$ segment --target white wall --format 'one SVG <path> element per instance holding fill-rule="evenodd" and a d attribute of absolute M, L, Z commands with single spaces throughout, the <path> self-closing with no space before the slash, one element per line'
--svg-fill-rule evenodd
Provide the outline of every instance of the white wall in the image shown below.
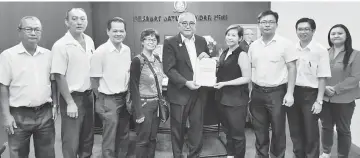
<path fill-rule="evenodd" d="M 294 42 L 298 41 L 295 31 L 295 25 L 297 20 L 303 17 L 308 17 L 314 19 L 317 25 L 316 34 L 315 32 L 314 39 L 321 43 L 324 47 L 328 48 L 327 35 L 329 30 L 333 25 L 341 23 L 347 26 L 352 36 L 353 44 L 353 48 L 360 50 L 360 27 L 359 14 L 357 13 L 360 8 L 360 2 L 271 2 L 271 9 L 279 13 L 279 20 L 278 33 L 283 36 L 286 37 Z M 360 121 L 360 107 L 357 105 L 353 116 L 351 129 L 352 133 L 352 140 L 354 144 L 360 147 L 360 135 L 357 134 L 360 133 L 360 124 L 356 121 Z"/>

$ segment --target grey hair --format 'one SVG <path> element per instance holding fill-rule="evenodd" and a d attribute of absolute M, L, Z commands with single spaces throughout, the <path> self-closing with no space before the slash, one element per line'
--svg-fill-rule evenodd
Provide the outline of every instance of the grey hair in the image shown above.
<path fill-rule="evenodd" d="M 196 18 L 195 14 L 194 14 L 190 12 L 183 12 L 185 13 L 181 13 L 178 18 L 178 20 L 179 24 L 181 20 L 179 19 L 183 19 L 185 16 L 190 15 L 194 17 L 195 21 L 194 21 L 196 24 Z"/>
<path fill-rule="evenodd" d="M 65 18 L 65 20 L 69 20 L 69 13 L 73 10 L 80 10 L 84 12 L 86 14 L 85 10 L 82 8 L 73 8 L 69 9 L 66 13 Z"/>
<path fill-rule="evenodd" d="M 37 17 L 33 16 L 27 16 L 23 17 L 20 21 L 19 26 L 18 24 L 18 29 L 22 28 L 23 24 L 26 19 L 30 19 L 39 21 L 41 24 L 41 22 Z"/>

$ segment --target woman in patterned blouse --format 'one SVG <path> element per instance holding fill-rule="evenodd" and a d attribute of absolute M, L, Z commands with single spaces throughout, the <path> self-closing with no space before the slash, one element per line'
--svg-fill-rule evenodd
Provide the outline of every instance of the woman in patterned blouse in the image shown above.
<path fill-rule="evenodd" d="M 160 40 L 159 35 L 156 30 L 152 29 L 145 29 L 141 34 L 140 40 L 142 45 L 142 52 L 133 59 L 130 68 L 130 87 L 132 104 L 135 111 L 134 115 L 136 122 L 136 130 L 137 134 L 136 143 L 136 157 L 139 158 L 151 157 L 151 158 L 155 157 L 156 138 L 159 125 L 160 121 L 158 115 L 158 94 L 157 90 L 156 81 L 152 72 L 146 61 L 148 60 L 155 72 L 158 79 L 158 83 L 160 86 L 162 82 L 162 65 L 160 60 L 158 56 L 154 55 L 153 52 Z M 160 89 L 161 92 L 161 85 Z"/>

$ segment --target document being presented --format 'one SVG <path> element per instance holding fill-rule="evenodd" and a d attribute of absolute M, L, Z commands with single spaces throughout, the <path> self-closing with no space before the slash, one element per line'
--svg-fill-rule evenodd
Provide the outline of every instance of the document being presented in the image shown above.
<path fill-rule="evenodd" d="M 195 75 L 195 84 L 202 86 L 213 87 L 216 83 L 217 78 L 216 77 L 216 60 L 214 59 L 208 58 L 204 58 L 202 59 L 197 61 Z"/>

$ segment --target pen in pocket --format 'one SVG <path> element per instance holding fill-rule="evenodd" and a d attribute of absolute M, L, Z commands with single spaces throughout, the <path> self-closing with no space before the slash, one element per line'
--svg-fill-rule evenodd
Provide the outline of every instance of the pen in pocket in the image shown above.
<path fill-rule="evenodd" d="M 309 62 L 309 66 L 311 67 L 311 62 Z"/>

